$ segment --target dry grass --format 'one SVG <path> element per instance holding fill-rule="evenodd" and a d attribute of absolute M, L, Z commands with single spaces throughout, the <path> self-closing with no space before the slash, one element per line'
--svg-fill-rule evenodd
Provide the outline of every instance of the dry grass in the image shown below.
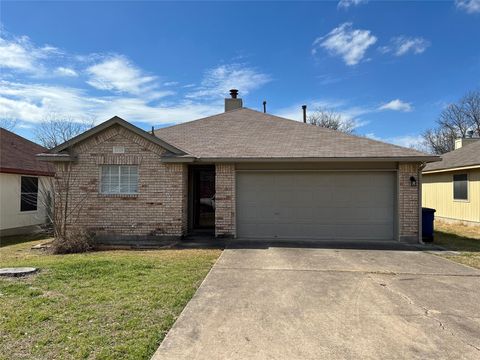
<path fill-rule="evenodd" d="M 458 251 L 459 255 L 443 255 L 446 257 L 457 262 L 480 269 L 480 227 L 467 226 L 459 224 L 452 224 L 441 222 L 435 222 L 435 243 L 453 251 Z"/>
<path fill-rule="evenodd" d="M 453 234 L 467 238 L 480 240 L 480 226 L 470 226 L 459 224 L 452 224 L 444 222 L 436 221 L 435 224 L 435 230 L 445 233 Z"/>
<path fill-rule="evenodd" d="M 23 278 L 0 278 L 0 359 L 149 359 L 175 320 L 220 254 L 220 250 L 162 250 L 140 251 L 107 251 L 67 255 L 52 255 L 39 250 L 31 250 L 32 245 L 44 242 L 36 240 L 0 247 L 0 267 L 23 266 L 33 266 L 41 269 L 37 275 Z"/>

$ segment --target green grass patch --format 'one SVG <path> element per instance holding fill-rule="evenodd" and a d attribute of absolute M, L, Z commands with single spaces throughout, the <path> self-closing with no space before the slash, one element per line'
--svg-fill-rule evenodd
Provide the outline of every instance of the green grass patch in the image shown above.
<path fill-rule="evenodd" d="M 1 247 L 0 252 L 0 267 L 31 266 L 40 268 L 40 272 L 33 276 L 22 278 L 0 278 L 0 359 L 146 359 L 150 358 L 219 255 L 220 250 L 162 250 L 140 251 L 108 251 L 69 255 L 51 255 L 39 250 L 31 250 L 31 246 L 42 241 L 34 241 Z"/>

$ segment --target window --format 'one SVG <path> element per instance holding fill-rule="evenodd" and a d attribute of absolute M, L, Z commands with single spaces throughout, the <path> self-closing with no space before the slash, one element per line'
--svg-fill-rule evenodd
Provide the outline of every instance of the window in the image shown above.
<path fill-rule="evenodd" d="M 453 184 L 454 200 L 468 200 L 468 183 L 467 174 L 456 174 L 454 175 L 453 176 Z"/>
<path fill-rule="evenodd" d="M 21 176 L 21 197 L 20 210 L 21 212 L 28 211 L 37 211 L 38 191 L 38 177 L 33 177 Z"/>
<path fill-rule="evenodd" d="M 138 170 L 137 166 L 113 165 L 105 165 L 101 167 L 101 193 L 106 194 L 136 194 L 138 191 Z"/>

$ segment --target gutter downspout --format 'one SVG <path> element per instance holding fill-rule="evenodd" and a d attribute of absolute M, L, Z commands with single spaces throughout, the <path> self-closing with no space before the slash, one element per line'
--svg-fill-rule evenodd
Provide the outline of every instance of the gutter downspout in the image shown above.
<path fill-rule="evenodd" d="M 419 243 L 423 245 L 424 244 L 422 234 L 423 229 L 422 228 L 422 171 L 425 167 L 426 166 L 426 162 L 422 162 L 418 169 L 418 181 L 419 187 L 418 185 L 419 197 L 418 195 L 419 203 L 419 212 L 418 217 L 419 223 L 418 227 L 419 231 L 418 237 L 419 235 Z"/>

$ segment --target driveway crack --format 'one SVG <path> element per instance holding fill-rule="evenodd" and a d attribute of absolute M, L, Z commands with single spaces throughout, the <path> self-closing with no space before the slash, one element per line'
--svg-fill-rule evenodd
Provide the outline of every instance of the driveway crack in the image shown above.
<path fill-rule="evenodd" d="M 441 329 L 449 333 L 454 337 L 466 345 L 471 347 L 476 350 L 480 352 L 480 348 L 466 341 L 461 337 L 456 334 L 453 330 L 448 329 L 445 323 L 440 319 L 432 315 L 432 310 L 422 305 L 417 303 L 412 299 L 408 296 L 401 292 L 396 290 L 384 283 L 379 282 L 371 276 L 368 276 L 371 280 L 377 283 L 392 293 L 398 296 L 404 300 L 409 304 L 420 309 L 424 312 L 425 317 L 436 321 Z"/>

